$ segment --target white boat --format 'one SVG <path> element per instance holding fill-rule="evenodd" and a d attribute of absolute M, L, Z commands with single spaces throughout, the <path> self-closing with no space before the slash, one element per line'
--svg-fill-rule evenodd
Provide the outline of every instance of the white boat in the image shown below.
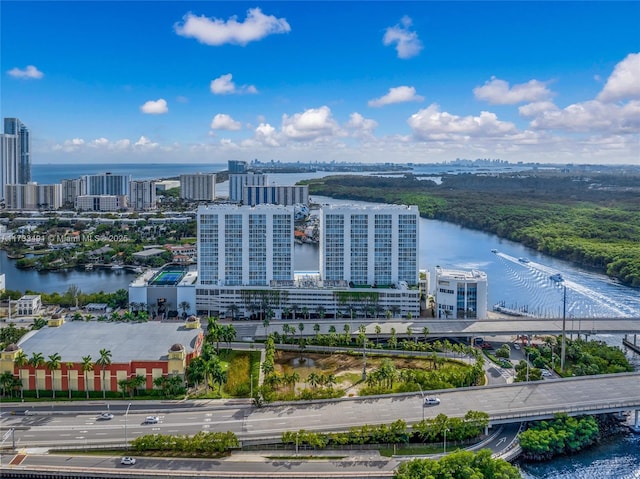
<path fill-rule="evenodd" d="M 115 264 L 111 266 L 111 269 L 114 270 L 122 270 L 123 268 L 123 266 L 121 265 Z"/>
<path fill-rule="evenodd" d="M 558 273 L 551 275 L 549 278 L 553 281 L 557 282 L 561 282 L 565 280 L 564 279 L 560 273 Z"/>

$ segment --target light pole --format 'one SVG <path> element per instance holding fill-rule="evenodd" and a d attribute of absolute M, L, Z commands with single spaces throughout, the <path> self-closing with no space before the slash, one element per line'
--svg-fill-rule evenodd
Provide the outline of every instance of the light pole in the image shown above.
<path fill-rule="evenodd" d="M 449 429 L 447 428 L 445 428 L 444 431 L 444 436 L 443 451 L 443 455 L 446 455 L 446 436 L 448 431 L 449 433 Z"/>
<path fill-rule="evenodd" d="M 424 393 L 420 385 L 418 384 L 422 398 L 422 402 L 421 406 L 422 412 L 422 421 L 426 420 L 425 419 L 424 413 L 425 405 L 425 398 Z"/>
<path fill-rule="evenodd" d="M 126 410 L 125 415 L 125 424 L 124 428 L 125 436 L 125 446 L 128 451 L 128 443 L 127 430 L 127 426 L 128 414 L 131 403 L 129 403 Z"/>
<path fill-rule="evenodd" d="M 367 339 L 365 335 L 363 342 L 363 364 L 362 381 L 366 381 L 367 374 L 366 371 L 366 349 Z"/>

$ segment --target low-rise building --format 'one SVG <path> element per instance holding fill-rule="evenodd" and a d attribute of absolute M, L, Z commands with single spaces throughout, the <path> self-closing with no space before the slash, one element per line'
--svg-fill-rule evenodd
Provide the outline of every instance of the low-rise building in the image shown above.
<path fill-rule="evenodd" d="M 118 211 L 127 208 L 127 195 L 81 195 L 76 198 L 76 209 L 88 211 L 101 211 L 105 212 L 110 211 Z"/>
<path fill-rule="evenodd" d="M 41 296 L 39 295 L 23 295 L 17 302 L 17 314 L 20 316 L 24 316 L 37 315 L 42 307 Z"/>
<path fill-rule="evenodd" d="M 476 270 L 467 271 L 447 269 L 436 267 L 434 272 L 435 278 L 433 282 L 436 310 L 436 317 L 444 319 L 485 319 L 487 315 L 487 277 L 486 273 Z"/>

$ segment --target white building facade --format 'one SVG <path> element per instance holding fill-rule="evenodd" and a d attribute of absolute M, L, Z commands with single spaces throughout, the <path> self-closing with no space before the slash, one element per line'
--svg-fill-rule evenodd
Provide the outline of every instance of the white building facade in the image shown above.
<path fill-rule="evenodd" d="M 85 179 L 87 191 L 87 195 L 102 195 L 125 196 L 129 195 L 129 184 L 131 180 L 131 175 L 124 175 L 108 173 L 93 175 L 85 175 L 83 178 Z"/>
<path fill-rule="evenodd" d="M 235 202 L 239 202 L 243 201 L 243 188 L 246 186 L 263 186 L 267 184 L 267 175 L 263 174 L 249 173 L 245 173 L 241 174 L 229 174 L 229 200 Z"/>
<path fill-rule="evenodd" d="M 287 206 L 292 206 L 298 204 L 309 204 L 309 189 L 308 185 L 289 186 L 278 186 L 274 185 L 266 186 L 260 186 L 244 185 L 242 192 L 242 204 L 249 206 L 253 206 L 261 204 L 273 204 Z"/>
<path fill-rule="evenodd" d="M 4 199 L 6 196 L 6 184 L 18 184 L 19 159 L 18 146 L 18 135 L 4 134 L 3 132 L 0 136 L 0 199 Z"/>
<path fill-rule="evenodd" d="M 127 208 L 127 196 L 123 195 L 83 195 L 76 198 L 76 209 L 86 211 L 103 211 L 101 212 L 118 211 Z"/>
<path fill-rule="evenodd" d="M 210 174 L 196 173 L 198 174 L 186 174 L 180 175 L 180 198 L 182 199 L 194 201 L 215 201 L 215 195 L 216 175 L 212 173 Z"/>
<path fill-rule="evenodd" d="M 354 285 L 385 286 L 402 283 L 412 286 L 418 285 L 418 231 L 419 212 L 417 206 L 386 205 L 382 206 L 326 205 L 321 209 L 320 222 L 321 237 L 320 246 L 320 271 L 324 282 L 346 280 Z"/>
<path fill-rule="evenodd" d="M 76 202 L 76 198 L 87 194 L 86 177 L 80 177 L 82 178 L 68 179 L 64 179 L 61 181 L 62 193 L 62 199 L 63 205 L 74 206 Z"/>
<path fill-rule="evenodd" d="M 29 183 L 27 184 L 9 184 L 5 185 L 5 203 L 7 209 L 18 210 L 52 210 L 59 209 L 62 205 L 62 189 L 60 184 L 40 185 L 36 183 Z"/>
<path fill-rule="evenodd" d="M 487 319 L 487 274 L 479 270 L 464 271 L 447 269 L 436 267 L 434 274 L 434 294 L 436 302 L 436 317 L 443 319 Z"/>
<path fill-rule="evenodd" d="M 132 208 L 136 211 L 147 211 L 156 209 L 156 189 L 155 182 L 151 180 L 135 180 L 130 182 L 129 188 L 130 192 L 129 197 L 128 206 Z"/>

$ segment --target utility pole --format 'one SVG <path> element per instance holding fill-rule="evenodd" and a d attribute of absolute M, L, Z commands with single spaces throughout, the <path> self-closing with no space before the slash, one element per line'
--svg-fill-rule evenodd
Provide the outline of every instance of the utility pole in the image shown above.
<path fill-rule="evenodd" d="M 128 446 L 127 427 L 127 422 L 129 409 L 131 405 L 131 403 L 129 403 L 126 410 L 125 415 L 125 424 L 124 428 L 125 436 L 125 446 L 128 451 Z"/>
<path fill-rule="evenodd" d="M 563 294 L 563 315 L 562 332 L 561 355 L 561 372 L 565 373 L 564 372 L 565 361 L 566 343 L 565 337 L 566 335 L 565 330 L 566 332 L 566 285 L 563 285 L 564 289 Z"/>

